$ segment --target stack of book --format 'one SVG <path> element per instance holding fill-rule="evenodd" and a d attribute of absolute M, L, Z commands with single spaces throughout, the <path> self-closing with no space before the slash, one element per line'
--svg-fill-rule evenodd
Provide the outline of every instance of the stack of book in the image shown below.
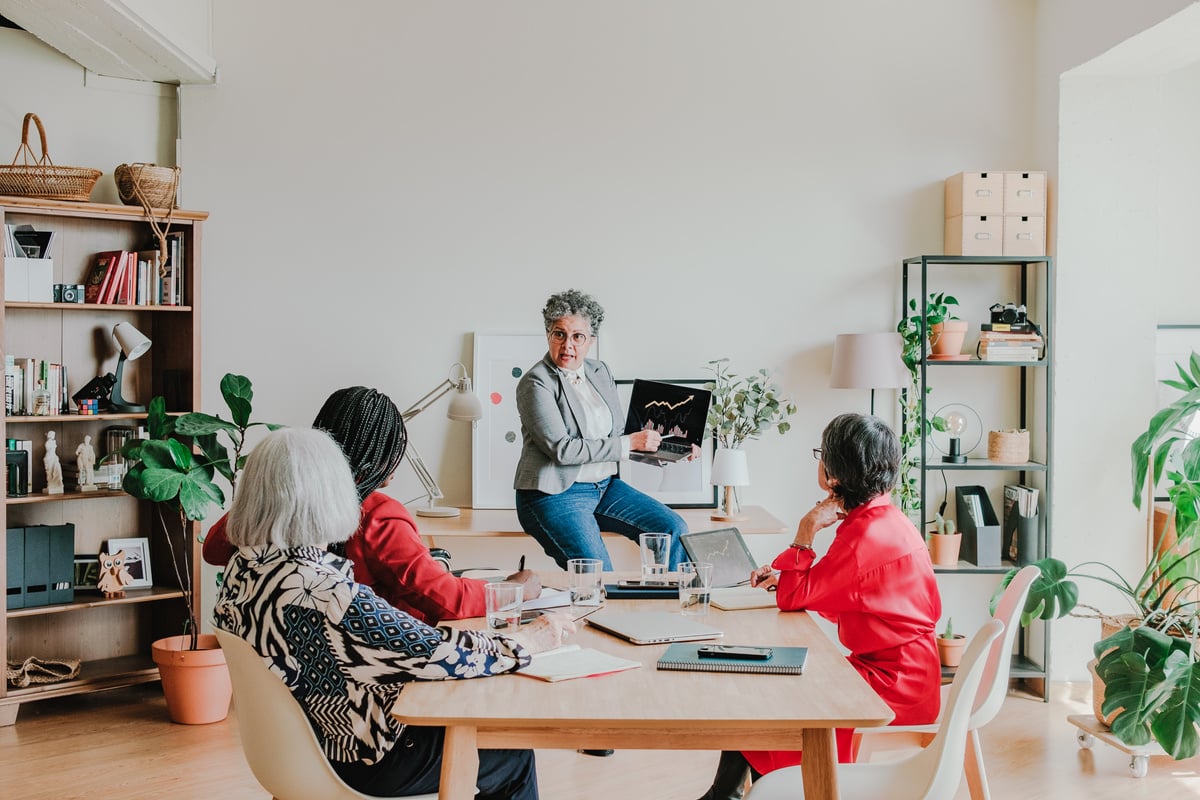
<path fill-rule="evenodd" d="M 984 330 L 980 334 L 978 352 L 979 360 L 992 361 L 1039 361 L 1041 354 L 1043 341 L 1037 333 L 1029 332 Z"/>

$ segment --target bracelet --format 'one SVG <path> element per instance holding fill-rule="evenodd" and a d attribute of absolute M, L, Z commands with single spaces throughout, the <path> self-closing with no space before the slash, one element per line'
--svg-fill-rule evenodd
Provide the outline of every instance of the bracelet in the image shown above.
<path fill-rule="evenodd" d="M 788 547 L 801 550 L 806 550 L 810 551 L 814 549 L 811 544 L 802 544 L 793 542 Z"/>

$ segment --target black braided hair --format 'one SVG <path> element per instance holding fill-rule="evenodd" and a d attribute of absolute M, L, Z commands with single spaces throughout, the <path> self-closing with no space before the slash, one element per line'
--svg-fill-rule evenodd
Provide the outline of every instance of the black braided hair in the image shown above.
<path fill-rule="evenodd" d="M 401 413 L 390 398 L 374 389 L 361 386 L 355 386 L 338 390 L 331 394 L 318 413 L 312 427 L 327 431 L 341 447 L 351 469 L 361 502 L 384 482 L 398 467 L 407 447 L 407 434 Z"/>

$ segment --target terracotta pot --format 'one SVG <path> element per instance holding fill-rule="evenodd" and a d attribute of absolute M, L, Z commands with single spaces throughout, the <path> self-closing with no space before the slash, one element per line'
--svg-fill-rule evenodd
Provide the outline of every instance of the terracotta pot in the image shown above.
<path fill-rule="evenodd" d="M 161 639 L 152 643 L 153 658 L 159 669 L 169 715 L 172 721 L 184 724 L 207 724 L 224 720 L 228 714 L 232 695 L 232 685 L 224 654 L 213 634 L 201 634 L 198 638 L 197 650 L 189 650 L 190 636 L 174 636 Z"/>
<path fill-rule="evenodd" d="M 1112 721 L 1123 709 L 1118 709 L 1106 716 L 1101 713 L 1105 694 L 1105 684 L 1096 672 L 1097 661 L 1093 659 L 1087 664 L 1092 680 L 1092 700 L 1094 716 L 1102 725 L 1110 726 Z"/>
<path fill-rule="evenodd" d="M 958 667 L 967 641 L 966 635 L 956 634 L 951 638 L 945 638 L 939 635 L 936 640 L 941 664 L 947 667 Z"/>
<path fill-rule="evenodd" d="M 961 353 L 964 340 L 967 332 L 968 324 L 966 320 L 947 320 L 941 323 L 930 325 L 929 339 L 932 355 L 939 356 L 957 355 Z"/>
<path fill-rule="evenodd" d="M 946 535 L 931 532 L 927 535 L 932 564 L 939 566 L 957 566 L 959 559 L 959 554 L 961 542 L 961 535 L 957 533 Z"/>

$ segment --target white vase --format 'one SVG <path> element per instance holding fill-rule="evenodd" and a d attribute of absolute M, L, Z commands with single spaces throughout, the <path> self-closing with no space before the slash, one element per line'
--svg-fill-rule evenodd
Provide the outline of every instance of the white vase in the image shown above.
<path fill-rule="evenodd" d="M 745 451 L 739 448 L 718 448 L 714 455 L 710 481 L 715 486 L 722 487 L 720 507 L 710 517 L 715 520 L 725 521 L 744 519 L 737 500 L 736 487 L 748 485 L 749 479 L 747 459 Z"/>

